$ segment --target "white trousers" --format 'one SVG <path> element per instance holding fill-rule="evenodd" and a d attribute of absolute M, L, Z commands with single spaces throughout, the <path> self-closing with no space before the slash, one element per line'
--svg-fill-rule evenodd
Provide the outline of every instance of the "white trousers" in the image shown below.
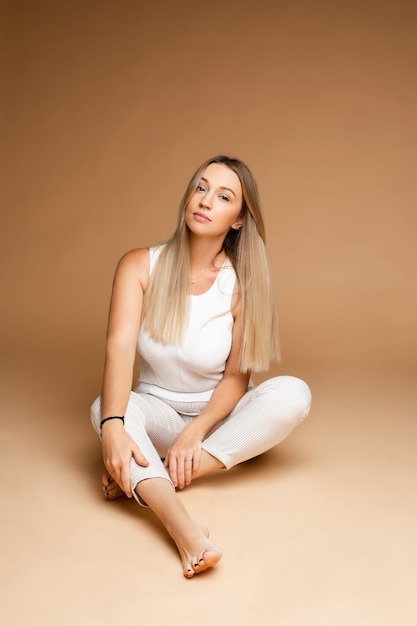
<path fill-rule="evenodd" d="M 202 449 L 221 461 L 228 470 L 239 463 L 259 455 L 273 447 L 287 437 L 290 433 L 307 415 L 310 409 L 311 397 L 310 389 L 303 380 L 289 376 L 280 376 L 268 380 L 256 387 L 249 389 L 239 401 L 229 416 L 222 420 L 202 443 Z M 190 421 L 204 409 L 207 403 L 170 402 L 146 393 L 131 392 L 125 414 L 125 429 L 132 437 L 149 463 L 147 467 L 139 466 L 132 457 L 131 466 L 131 483 L 133 494 L 135 488 L 140 481 L 151 478 L 165 478 L 171 482 L 169 475 L 161 461 L 178 435 Z M 91 416 L 93 427 L 100 434 L 101 409 L 99 396 L 91 406 Z"/>

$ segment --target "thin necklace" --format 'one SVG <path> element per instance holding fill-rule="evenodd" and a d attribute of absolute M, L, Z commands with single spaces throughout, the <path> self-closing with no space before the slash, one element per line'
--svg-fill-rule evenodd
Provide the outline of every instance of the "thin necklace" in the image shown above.
<path fill-rule="evenodd" d="M 218 272 L 221 269 L 214 266 L 214 261 L 217 257 L 219 253 L 214 257 L 214 258 L 211 266 L 210 266 L 205 269 L 193 279 L 191 279 L 191 284 L 195 284 L 198 279 L 211 269 L 212 269 Z"/>

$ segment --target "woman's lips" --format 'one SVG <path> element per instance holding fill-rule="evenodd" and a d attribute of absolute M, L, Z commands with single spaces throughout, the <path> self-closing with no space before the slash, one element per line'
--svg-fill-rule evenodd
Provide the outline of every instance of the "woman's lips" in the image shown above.
<path fill-rule="evenodd" d="M 211 221 L 206 215 L 198 212 L 196 212 L 192 214 L 196 220 L 197 221 L 202 222 L 206 222 Z"/>

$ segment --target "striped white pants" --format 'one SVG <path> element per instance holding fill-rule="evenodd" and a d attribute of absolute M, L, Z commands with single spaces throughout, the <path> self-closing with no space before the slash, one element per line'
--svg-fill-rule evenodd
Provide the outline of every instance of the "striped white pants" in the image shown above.
<path fill-rule="evenodd" d="M 202 443 L 202 449 L 221 461 L 228 470 L 237 464 L 261 454 L 281 442 L 307 415 L 310 409 L 311 395 L 310 390 L 306 383 L 300 379 L 289 376 L 279 376 L 268 380 L 253 388 L 249 389 L 239 401 L 229 416 L 222 420 Z M 159 477 L 171 480 L 161 461 L 178 435 L 190 421 L 204 409 L 207 403 L 203 402 L 170 402 L 146 393 L 131 392 L 125 415 L 125 429 L 132 437 L 149 463 L 147 467 L 139 466 L 132 457 L 131 466 L 131 483 L 133 492 L 139 482 L 146 479 Z M 91 408 L 91 417 L 94 428 L 99 433 L 99 424 L 101 419 L 100 398 L 97 398 Z"/>

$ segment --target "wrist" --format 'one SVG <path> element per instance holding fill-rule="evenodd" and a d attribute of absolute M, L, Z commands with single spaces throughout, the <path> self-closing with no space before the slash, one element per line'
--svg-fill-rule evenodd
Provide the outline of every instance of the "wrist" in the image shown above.
<path fill-rule="evenodd" d="M 114 424 L 118 424 L 124 426 L 124 416 L 110 416 L 105 418 L 100 421 L 100 432 L 102 432 L 103 427 L 105 424 L 107 425 L 111 423 Z"/>
<path fill-rule="evenodd" d="M 191 422 L 186 426 L 184 430 L 187 430 L 190 434 L 191 432 L 192 436 L 202 441 L 206 438 L 207 434 L 206 430 L 203 425 L 202 422 L 198 423 L 196 418 L 194 418 L 192 422 Z"/>

